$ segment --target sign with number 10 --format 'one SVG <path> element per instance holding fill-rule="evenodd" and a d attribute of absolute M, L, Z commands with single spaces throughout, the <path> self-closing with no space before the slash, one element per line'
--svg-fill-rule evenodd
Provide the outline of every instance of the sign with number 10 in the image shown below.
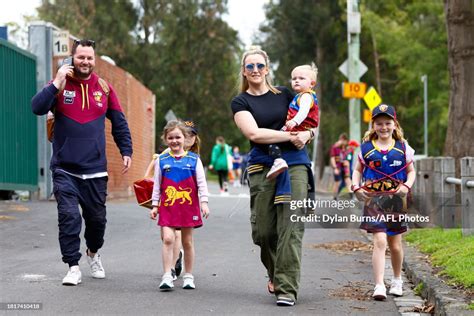
<path fill-rule="evenodd" d="M 359 82 L 355 83 L 351 82 L 344 82 L 343 85 L 343 97 L 346 98 L 356 98 L 360 99 L 363 98 L 366 92 L 366 83 Z"/>

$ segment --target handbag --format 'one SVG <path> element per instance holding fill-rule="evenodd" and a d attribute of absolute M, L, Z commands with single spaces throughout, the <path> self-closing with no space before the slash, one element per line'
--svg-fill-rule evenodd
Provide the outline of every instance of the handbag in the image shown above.
<path fill-rule="evenodd" d="M 153 208 L 152 203 L 152 197 L 154 182 L 153 178 L 145 178 L 137 180 L 133 183 L 133 186 L 138 204 L 146 208 L 151 209 Z"/>
<path fill-rule="evenodd" d="M 145 172 L 144 178 L 134 181 L 133 186 L 136 198 L 139 205 L 149 209 L 153 209 L 152 202 L 152 198 L 154 182 L 153 175 L 153 167 L 154 163 L 159 156 L 158 154 L 154 154 L 150 163 Z"/>

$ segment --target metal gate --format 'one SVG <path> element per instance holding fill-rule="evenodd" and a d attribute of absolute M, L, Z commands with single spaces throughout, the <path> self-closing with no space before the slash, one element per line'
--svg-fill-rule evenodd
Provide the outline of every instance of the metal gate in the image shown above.
<path fill-rule="evenodd" d="M 31 110 L 31 98 L 36 94 L 36 56 L 0 38 L 0 190 L 21 190 L 36 191 L 38 187 L 37 133 L 37 119 Z"/>

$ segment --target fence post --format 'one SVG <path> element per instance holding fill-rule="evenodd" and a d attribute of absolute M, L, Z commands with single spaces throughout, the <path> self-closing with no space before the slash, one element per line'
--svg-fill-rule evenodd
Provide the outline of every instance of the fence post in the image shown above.
<path fill-rule="evenodd" d="M 414 163 L 414 165 L 416 173 L 416 177 L 413 189 L 413 194 L 418 197 L 421 191 L 421 182 L 420 178 L 421 172 L 420 170 L 421 160 L 415 160 Z"/>
<path fill-rule="evenodd" d="M 415 159 L 414 164 L 416 175 L 416 177 L 415 182 L 412 188 L 412 207 L 415 211 L 416 213 L 420 213 L 421 207 L 421 193 L 423 190 L 422 186 L 423 184 L 421 180 L 421 160 L 416 160 Z"/>
<path fill-rule="evenodd" d="M 433 181 L 434 179 L 433 162 L 433 158 L 429 158 L 425 158 L 420 161 L 420 169 L 418 173 L 420 190 L 418 194 L 419 206 L 418 212 L 422 215 L 427 215 L 432 219 L 437 212 L 433 212 L 433 193 L 434 185 Z"/>
<path fill-rule="evenodd" d="M 474 181 L 474 157 L 465 157 L 461 159 L 461 196 L 463 208 L 462 217 L 462 230 L 463 236 L 468 236 L 474 234 L 474 188 L 467 187 L 467 181 Z"/>
<path fill-rule="evenodd" d="M 448 177 L 455 177 L 455 160 L 451 157 L 438 157 L 434 159 L 434 176 L 435 192 L 438 211 L 440 215 L 440 226 L 444 228 L 456 228 L 456 216 L 458 208 L 456 205 L 456 189 L 455 185 L 446 183 L 445 179 Z"/>

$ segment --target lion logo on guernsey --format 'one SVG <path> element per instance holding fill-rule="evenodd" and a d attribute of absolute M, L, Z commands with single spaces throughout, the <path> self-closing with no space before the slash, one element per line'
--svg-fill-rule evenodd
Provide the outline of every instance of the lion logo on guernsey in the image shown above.
<path fill-rule="evenodd" d="M 179 187 L 179 190 L 172 186 L 168 186 L 165 190 L 165 194 L 167 195 L 167 199 L 164 202 L 164 206 L 172 206 L 177 201 L 175 200 L 181 199 L 180 204 L 184 204 L 187 201 L 189 205 L 192 205 L 192 200 L 190 194 L 193 190 L 190 188 L 184 188 Z"/>

